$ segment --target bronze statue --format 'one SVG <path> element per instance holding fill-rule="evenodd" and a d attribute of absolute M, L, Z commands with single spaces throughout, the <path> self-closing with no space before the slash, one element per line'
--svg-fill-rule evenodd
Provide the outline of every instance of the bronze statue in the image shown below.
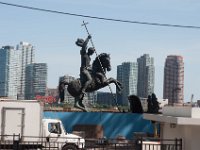
<path fill-rule="evenodd" d="M 92 64 L 92 69 L 89 69 L 87 68 L 87 70 L 90 74 L 92 80 L 88 81 L 87 75 L 85 75 L 82 71 L 83 67 L 89 67 L 90 58 L 89 58 L 90 54 L 89 56 L 85 56 L 89 59 L 81 63 L 81 70 L 80 78 L 77 79 L 70 82 L 68 82 L 64 80 L 59 82 L 59 92 L 61 101 L 65 100 L 64 99 L 64 93 L 65 85 L 67 85 L 67 89 L 70 94 L 74 97 L 75 97 L 75 102 L 74 106 L 84 111 L 87 111 L 83 103 L 82 102 L 85 95 L 85 92 L 92 92 L 109 85 L 109 84 L 113 83 L 116 85 L 117 91 L 121 92 L 122 86 L 120 82 L 113 78 L 109 78 L 107 79 L 105 75 L 106 71 L 110 71 L 111 70 L 110 59 L 110 55 L 106 53 L 102 53 L 96 57 Z M 87 45 L 88 41 L 91 37 L 89 35 L 85 41 L 80 39 L 78 39 L 76 43 L 77 45 L 82 47 L 81 52 L 85 53 L 86 48 L 87 50 Z M 85 65 L 83 64 L 87 62 L 89 64 Z M 86 83 L 89 81 L 89 83 L 89 84 Z M 83 88 L 86 87 L 85 89 Z"/>

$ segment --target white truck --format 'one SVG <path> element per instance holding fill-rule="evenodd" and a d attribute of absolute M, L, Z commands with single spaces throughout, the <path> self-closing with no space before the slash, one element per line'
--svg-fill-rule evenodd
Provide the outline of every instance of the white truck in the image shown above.
<path fill-rule="evenodd" d="M 84 149 L 85 143 L 85 139 L 79 136 L 72 134 L 68 134 L 65 130 L 61 121 L 57 119 L 43 119 L 43 107 L 41 102 L 33 100 L 14 100 L 0 99 L 0 109 L 1 113 L 0 118 L 0 149 L 9 148 L 14 149 L 18 149 L 14 147 L 18 147 L 20 149 L 54 149 L 65 150 L 72 149 L 70 150 Z"/>

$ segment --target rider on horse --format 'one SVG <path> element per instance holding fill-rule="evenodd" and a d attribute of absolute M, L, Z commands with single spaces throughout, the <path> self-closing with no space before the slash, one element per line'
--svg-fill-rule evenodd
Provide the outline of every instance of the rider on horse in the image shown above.
<path fill-rule="evenodd" d="M 87 49 L 87 45 L 89 41 L 91 38 L 90 34 L 86 39 L 85 41 L 82 39 L 77 39 L 76 44 L 76 45 L 81 47 L 80 53 L 81 55 L 81 60 L 80 75 L 81 83 L 83 84 L 82 86 L 81 93 L 85 95 L 85 91 L 87 88 L 89 84 L 91 84 L 92 81 L 91 72 L 92 69 L 90 63 L 91 59 L 90 56 L 94 53 L 95 49 L 91 47 Z"/>

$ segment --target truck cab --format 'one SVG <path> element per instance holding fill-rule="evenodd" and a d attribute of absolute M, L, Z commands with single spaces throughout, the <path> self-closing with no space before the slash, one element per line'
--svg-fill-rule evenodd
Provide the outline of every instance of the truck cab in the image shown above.
<path fill-rule="evenodd" d="M 63 125 L 61 121 L 57 119 L 43 119 L 42 123 L 43 129 L 43 137 L 46 137 L 47 142 L 49 142 L 51 144 L 60 144 L 56 146 L 60 147 L 59 148 L 64 150 L 67 149 L 80 149 L 84 148 L 85 144 L 85 142 L 84 138 L 81 137 L 76 135 L 67 133 L 65 130 Z"/>

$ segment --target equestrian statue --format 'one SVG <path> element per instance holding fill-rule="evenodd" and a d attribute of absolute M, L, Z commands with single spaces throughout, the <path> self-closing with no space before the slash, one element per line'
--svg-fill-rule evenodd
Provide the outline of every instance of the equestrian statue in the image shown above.
<path fill-rule="evenodd" d="M 116 86 L 117 92 L 119 92 L 122 90 L 122 86 L 120 82 L 113 78 L 106 78 L 105 74 L 106 72 L 111 70 L 110 57 L 110 55 L 106 53 L 102 53 L 96 56 L 95 60 L 93 62 L 91 66 L 90 62 L 91 60 L 90 56 L 95 52 L 95 48 L 91 47 L 87 48 L 88 41 L 92 38 L 89 34 L 88 36 L 85 40 L 77 38 L 76 45 L 80 47 L 81 47 L 80 53 L 81 57 L 80 78 L 77 79 L 70 82 L 69 82 L 64 79 L 59 82 L 59 94 L 61 102 L 63 102 L 64 98 L 65 86 L 67 86 L 67 89 L 70 94 L 75 98 L 75 102 L 74 107 L 78 108 L 84 111 L 87 111 L 86 108 L 82 102 L 87 91 L 88 92 L 93 92 L 104 87 L 110 85 L 108 84 L 114 83 Z"/>

